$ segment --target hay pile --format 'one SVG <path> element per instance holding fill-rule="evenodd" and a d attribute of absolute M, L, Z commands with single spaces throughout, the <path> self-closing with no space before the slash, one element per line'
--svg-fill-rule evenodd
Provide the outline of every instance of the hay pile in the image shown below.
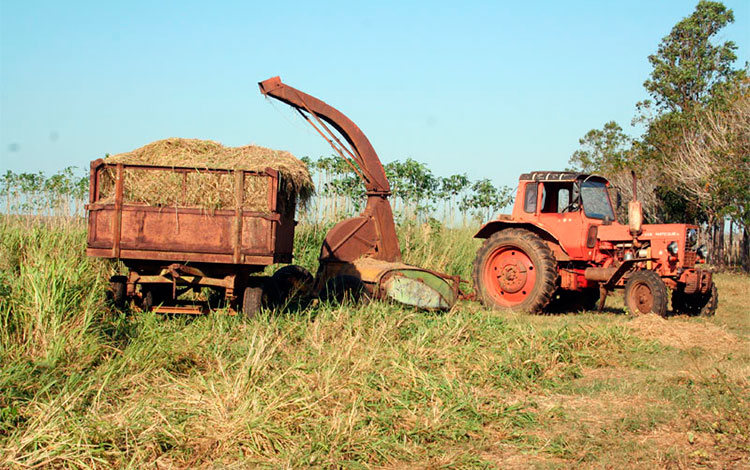
<path fill-rule="evenodd" d="M 279 202 L 283 206 L 296 201 L 304 205 L 315 192 L 307 166 L 288 152 L 269 149 L 260 146 L 226 147 L 217 142 L 195 139 L 170 138 L 151 143 L 133 151 L 104 158 L 105 163 L 116 163 L 194 168 L 198 171 L 185 174 L 168 171 L 155 171 L 140 169 L 125 169 L 123 198 L 126 203 L 138 203 L 161 207 L 172 206 L 212 209 L 232 209 L 236 206 L 234 176 L 229 172 L 207 172 L 208 169 L 262 171 L 269 167 L 280 171 Z M 267 211 L 268 178 L 246 175 L 243 206 L 246 210 Z M 104 173 L 100 188 L 102 202 L 114 201 L 115 168 L 109 168 Z"/>
<path fill-rule="evenodd" d="M 737 338 L 720 327 L 707 322 L 700 323 L 681 321 L 674 318 L 667 320 L 655 314 L 649 314 L 638 316 L 628 323 L 628 326 L 639 338 L 658 341 L 664 345 L 682 349 L 689 349 L 693 347 L 699 347 L 707 351 L 722 351 L 733 350 L 739 346 Z"/>

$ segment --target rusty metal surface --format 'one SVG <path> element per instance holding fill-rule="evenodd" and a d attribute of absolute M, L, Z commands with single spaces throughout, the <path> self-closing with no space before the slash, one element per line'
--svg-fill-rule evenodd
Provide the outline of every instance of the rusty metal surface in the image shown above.
<path fill-rule="evenodd" d="M 244 174 L 264 175 L 269 181 L 268 212 L 247 211 L 237 207 L 233 210 L 219 210 L 213 211 L 192 207 L 153 207 L 140 204 L 128 204 L 122 200 L 123 184 L 122 171 L 139 166 L 117 164 L 117 173 L 114 204 L 103 204 L 98 202 L 101 174 L 104 168 L 113 166 L 98 160 L 92 163 L 91 203 L 87 206 L 89 212 L 87 253 L 92 256 L 114 258 L 170 261 L 265 265 L 291 260 L 294 229 L 293 214 L 277 212 L 275 192 L 278 186 L 278 172 L 270 170 L 264 173 L 243 171 L 236 171 L 238 181 L 243 179 Z M 152 171 L 175 171 L 187 173 L 198 171 L 190 168 L 144 167 Z M 217 170 L 225 173 L 229 170 Z"/>
<path fill-rule="evenodd" d="M 318 99 L 283 83 L 279 77 L 274 77 L 259 83 L 260 90 L 263 95 L 276 99 L 295 108 L 352 167 L 362 180 L 366 189 L 367 203 L 361 217 L 339 223 L 326 237 L 321 254 L 321 262 L 349 261 L 365 255 L 385 261 L 396 262 L 401 260 L 401 252 L 396 234 L 392 211 L 388 198 L 390 194 L 390 186 L 381 163 L 373 147 L 365 135 L 351 120 L 338 110 Z M 325 123 L 330 125 L 341 134 L 353 150 L 347 149 L 327 127 Z M 369 221 L 361 223 L 362 218 L 371 220 L 372 228 Z"/>
<path fill-rule="evenodd" d="M 590 281 L 601 282 L 605 282 L 609 280 L 615 273 L 619 269 L 616 267 L 591 267 L 585 269 L 584 274 L 585 279 Z"/>
<path fill-rule="evenodd" d="M 361 281 L 374 298 L 383 299 L 389 298 L 404 304 L 427 309 L 447 309 L 452 307 L 462 294 L 460 287 L 460 278 L 417 267 L 400 262 L 389 262 L 369 257 L 361 257 L 351 262 L 329 262 L 321 265 L 321 269 L 318 274 L 318 290 L 322 288 L 328 279 L 342 275 L 351 276 Z"/>
<path fill-rule="evenodd" d="M 202 305 L 188 306 L 174 306 L 162 305 L 153 308 L 152 310 L 156 313 L 166 314 L 193 315 L 201 315 L 209 312 L 208 308 Z"/>

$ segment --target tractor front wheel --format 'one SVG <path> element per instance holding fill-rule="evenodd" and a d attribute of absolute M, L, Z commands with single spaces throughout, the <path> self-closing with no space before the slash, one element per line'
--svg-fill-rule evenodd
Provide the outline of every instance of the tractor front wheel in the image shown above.
<path fill-rule="evenodd" d="M 661 316 L 666 316 L 668 299 L 666 286 L 661 278 L 656 272 L 648 270 L 641 270 L 634 273 L 629 277 L 626 283 L 624 292 L 625 304 L 631 314 L 641 315 L 639 314 L 655 313 Z"/>
<path fill-rule="evenodd" d="M 553 253 L 543 240 L 534 233 L 521 229 L 506 229 L 494 234 L 487 239 L 477 253 L 473 267 L 473 279 L 478 298 L 485 306 L 493 308 L 505 308 L 535 313 L 540 312 L 547 306 L 554 292 L 557 277 L 556 262 Z"/>

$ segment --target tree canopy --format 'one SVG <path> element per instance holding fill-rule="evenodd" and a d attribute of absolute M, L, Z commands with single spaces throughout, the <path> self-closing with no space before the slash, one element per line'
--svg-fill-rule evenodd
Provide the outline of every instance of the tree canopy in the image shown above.
<path fill-rule="evenodd" d="M 732 68 L 737 58 L 734 52 L 737 48 L 735 42 L 727 41 L 717 45 L 712 44 L 712 39 L 723 28 L 734 21 L 734 14 L 721 3 L 703 0 L 699 2 L 692 14 L 678 22 L 667 36 L 663 38 L 656 53 L 648 57 L 653 69 L 648 80 L 644 81 L 644 86 L 662 111 L 673 112 L 690 112 L 695 106 L 706 105 L 717 93 L 718 89 L 740 72 Z"/>

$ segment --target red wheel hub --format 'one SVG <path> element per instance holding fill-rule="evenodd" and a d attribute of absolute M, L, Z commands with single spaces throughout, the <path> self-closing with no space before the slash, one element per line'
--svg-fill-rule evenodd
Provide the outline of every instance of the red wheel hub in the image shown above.
<path fill-rule="evenodd" d="M 531 260 L 527 254 L 515 247 L 500 247 L 490 256 L 484 270 L 484 283 L 489 293 L 498 304 L 512 307 L 521 303 L 529 296 L 536 282 L 536 270 Z"/>
<path fill-rule="evenodd" d="M 649 313 L 653 310 L 654 298 L 653 294 L 648 286 L 644 284 L 638 284 L 633 290 L 631 295 L 635 302 L 634 303 L 640 313 Z"/>

